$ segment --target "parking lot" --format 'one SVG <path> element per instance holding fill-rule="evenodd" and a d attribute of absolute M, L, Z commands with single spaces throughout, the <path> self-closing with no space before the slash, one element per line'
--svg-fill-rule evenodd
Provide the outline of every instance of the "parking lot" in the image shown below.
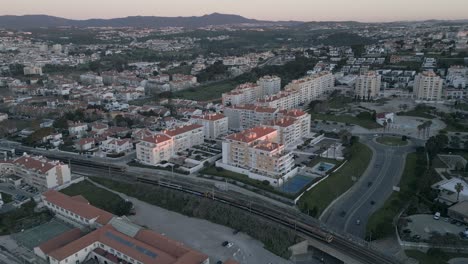
<path fill-rule="evenodd" d="M 412 222 L 408 222 L 408 226 L 403 229 L 411 230 L 410 237 L 420 236 L 420 240 L 430 239 L 431 233 L 436 232 L 443 235 L 444 234 L 449 233 L 457 235 L 461 232 L 465 231 L 466 227 L 465 225 L 456 224 L 452 224 L 449 219 L 442 217 L 438 220 L 434 220 L 433 215 L 424 214 L 412 215 L 407 218 Z"/>

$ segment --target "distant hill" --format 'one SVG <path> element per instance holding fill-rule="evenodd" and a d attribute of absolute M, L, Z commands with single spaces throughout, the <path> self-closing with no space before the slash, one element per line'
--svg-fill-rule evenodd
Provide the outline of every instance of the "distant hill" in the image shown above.
<path fill-rule="evenodd" d="M 122 18 L 106 19 L 98 19 L 76 20 L 69 19 L 45 15 L 35 15 L 13 16 L 10 15 L 0 16 L 0 28 L 23 29 L 45 27 L 51 28 L 60 27 L 138 27 L 156 28 L 165 27 L 179 27 L 194 28 L 215 25 L 229 25 L 250 23 L 261 24 L 297 24 L 302 23 L 293 21 L 287 22 L 261 21 L 260 20 L 250 19 L 237 15 L 213 13 L 208 15 L 201 16 L 181 17 L 168 17 L 146 16 L 134 16 Z"/>

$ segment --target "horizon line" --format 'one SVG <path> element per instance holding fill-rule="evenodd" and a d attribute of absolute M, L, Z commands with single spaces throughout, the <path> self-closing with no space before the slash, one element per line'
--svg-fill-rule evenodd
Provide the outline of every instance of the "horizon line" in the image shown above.
<path fill-rule="evenodd" d="M 335 23 L 344 22 L 372 23 L 387 23 L 410 22 L 414 22 L 437 21 L 462 21 L 467 20 L 468 23 L 468 18 L 443 19 L 439 18 L 432 18 L 409 20 L 397 20 L 369 21 L 346 19 L 348 20 L 296 20 L 292 19 L 286 20 L 267 20 L 247 17 L 239 14 L 232 14 L 226 13 L 212 12 L 212 13 L 201 15 L 179 16 L 168 16 L 146 15 L 133 15 L 121 16 L 106 18 L 93 17 L 89 18 L 69 18 L 61 16 L 52 15 L 41 13 L 43 14 L 23 14 L 19 15 L 5 14 L 0 14 L 0 16 L 22 17 L 33 16 L 46 16 L 78 21 L 94 20 L 98 19 L 103 20 L 108 20 L 124 18 L 137 17 L 153 17 L 176 18 L 181 18 L 200 17 L 212 15 L 217 14 L 224 15 L 228 15 L 239 16 L 247 19 L 256 20 L 260 22 L 300 22 L 304 23 L 315 22 L 337 22 Z"/>

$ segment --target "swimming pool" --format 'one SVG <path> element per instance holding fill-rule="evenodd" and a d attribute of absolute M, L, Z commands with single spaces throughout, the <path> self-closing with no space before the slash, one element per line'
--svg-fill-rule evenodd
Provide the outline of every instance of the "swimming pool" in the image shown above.
<path fill-rule="evenodd" d="M 335 167 L 335 164 L 330 163 L 326 162 L 321 162 L 317 164 L 311 170 L 315 173 L 321 174 L 325 174 L 330 170 Z"/>

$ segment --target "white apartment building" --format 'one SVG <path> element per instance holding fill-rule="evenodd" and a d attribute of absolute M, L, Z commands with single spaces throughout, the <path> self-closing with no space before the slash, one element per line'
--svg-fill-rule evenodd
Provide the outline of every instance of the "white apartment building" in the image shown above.
<path fill-rule="evenodd" d="M 442 97 L 442 93 L 443 79 L 441 78 L 435 73 L 431 71 L 424 71 L 416 76 L 415 78 L 413 92 L 417 100 L 430 101 L 440 101 Z"/>
<path fill-rule="evenodd" d="M 257 83 L 261 88 L 261 92 L 262 90 L 261 96 L 268 96 L 273 95 L 279 92 L 280 92 L 281 88 L 281 78 L 280 78 L 276 76 L 262 76 L 257 82 Z"/>
<path fill-rule="evenodd" d="M 204 126 L 196 124 L 189 125 L 178 127 L 170 130 L 166 130 L 159 134 L 143 138 L 136 146 L 136 151 L 137 159 L 142 163 L 150 165 L 156 165 L 163 161 L 167 161 L 173 156 L 180 152 L 190 148 L 196 145 L 201 145 L 204 141 Z"/>
<path fill-rule="evenodd" d="M 251 178 L 263 181 L 265 180 L 275 186 L 280 186 L 290 177 L 294 176 L 297 172 L 297 168 L 294 168 L 294 164 L 293 155 L 285 150 L 285 146 L 278 143 L 279 138 L 277 129 L 269 127 L 255 127 L 235 134 L 230 135 L 226 137 L 222 144 L 222 160 L 216 162 L 216 165 L 225 169 L 246 175 Z"/>
<path fill-rule="evenodd" d="M 233 90 L 227 93 L 222 93 L 222 104 L 226 106 L 230 105 L 247 104 L 252 103 L 256 100 L 261 97 L 262 93 L 262 88 L 260 85 L 252 83 L 246 83 L 238 86 Z"/>
<path fill-rule="evenodd" d="M 373 71 L 368 71 L 367 73 L 359 75 L 356 79 L 355 88 L 355 96 L 356 96 L 361 99 L 375 99 L 378 95 L 380 91 L 381 83 L 381 77 L 377 72 Z"/>
<path fill-rule="evenodd" d="M 303 138 L 309 137 L 310 133 L 311 118 L 309 114 L 301 110 L 294 109 L 292 110 L 284 110 L 280 111 L 278 115 L 278 119 L 271 121 L 270 126 L 278 130 L 279 136 L 279 143 L 284 145 L 289 146 L 300 143 Z"/>
<path fill-rule="evenodd" d="M 266 97 L 262 99 L 257 100 L 256 105 L 259 105 L 264 107 L 280 109 L 290 109 L 300 107 L 298 106 L 303 105 L 303 101 L 305 101 L 300 98 L 300 92 L 295 90 L 292 90 L 288 91 L 282 91 L 274 95 Z"/>
<path fill-rule="evenodd" d="M 313 100 L 317 99 L 328 91 L 334 87 L 334 77 L 332 73 L 327 71 L 324 71 L 319 73 L 308 76 L 298 80 L 294 80 L 289 84 L 285 87 L 285 91 L 295 91 L 299 92 L 299 104 L 307 104 Z M 293 106 L 289 108 L 294 108 Z"/>
<path fill-rule="evenodd" d="M 460 66 L 454 65 L 456 66 L 451 66 L 448 70 L 447 76 L 446 78 L 447 84 L 454 87 L 455 88 L 466 88 L 468 83 L 468 67 Z"/>
<path fill-rule="evenodd" d="M 49 160 L 41 156 L 30 156 L 25 153 L 23 156 L 0 163 L 0 172 L 5 175 L 12 174 L 21 177 L 24 182 L 37 188 L 40 190 L 52 189 L 58 187 L 71 181 L 71 176 L 70 167 L 62 162 Z"/>
<path fill-rule="evenodd" d="M 152 135 L 153 136 L 144 137 L 136 146 L 136 150 L 137 160 L 142 163 L 150 165 L 156 165 L 162 162 L 170 159 L 173 155 L 174 151 L 173 152 L 174 144 L 172 138 L 166 135 L 162 134 Z"/>
<path fill-rule="evenodd" d="M 191 124 L 193 125 L 188 125 L 174 128 L 170 130 L 163 131 L 163 133 L 167 135 L 173 139 L 174 145 L 174 153 L 176 153 L 190 148 L 196 145 L 201 145 L 204 141 L 204 126 L 196 124 Z"/>
<path fill-rule="evenodd" d="M 225 115 L 218 113 L 214 114 L 208 114 L 201 116 L 192 116 L 192 121 L 195 123 L 203 126 L 204 136 L 207 139 L 215 139 L 222 135 L 228 134 L 228 119 Z"/>
<path fill-rule="evenodd" d="M 266 125 L 272 120 L 276 119 L 279 111 L 277 108 L 273 108 L 253 105 L 250 104 L 246 105 L 235 105 L 224 108 L 224 113 L 228 118 L 228 125 L 229 129 L 236 130 L 242 130 L 253 127 L 261 125 Z"/>

